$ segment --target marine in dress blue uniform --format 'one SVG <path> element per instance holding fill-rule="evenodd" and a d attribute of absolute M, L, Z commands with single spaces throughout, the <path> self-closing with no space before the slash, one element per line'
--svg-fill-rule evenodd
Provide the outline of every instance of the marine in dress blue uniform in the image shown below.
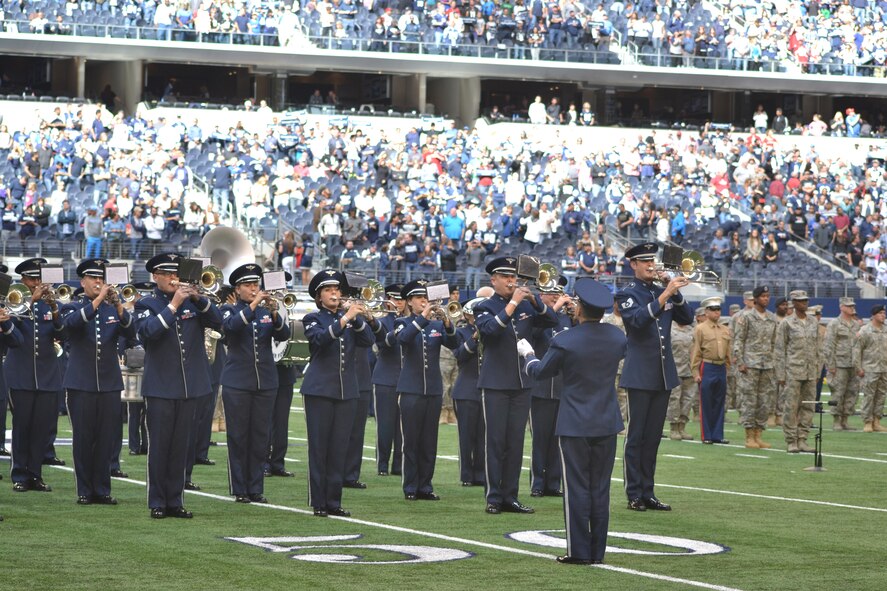
<path fill-rule="evenodd" d="M 535 497 L 548 496 L 563 496 L 560 488 L 562 468 L 555 432 L 562 378 L 559 374 L 542 380 L 536 380 L 531 389 L 530 426 L 532 437 L 530 475 L 531 495 Z M 564 312 L 563 307 L 570 298 L 562 298 L 568 278 L 561 276 L 557 284 L 548 289 L 540 288 L 541 300 L 557 313 L 558 326 L 547 328 L 534 328 L 530 342 L 540 359 L 544 356 L 554 335 L 572 326 L 572 318 Z"/>
<path fill-rule="evenodd" d="M 622 316 L 628 340 L 628 348 L 619 385 L 628 391 L 628 426 L 624 447 L 625 488 L 629 508 L 633 510 L 671 510 L 670 506 L 658 500 L 654 493 L 654 479 L 657 453 L 665 420 L 670 392 L 679 382 L 671 345 L 671 323 L 690 324 L 693 320 L 693 311 L 678 290 L 689 283 L 686 277 L 680 276 L 670 279 L 665 287 L 655 282 L 666 279 L 656 270 L 655 259 L 658 246 L 654 243 L 643 243 L 628 250 L 625 254 L 636 278 L 616 294 L 615 299 Z"/>
<path fill-rule="evenodd" d="M 484 447 L 484 438 L 485 430 L 480 390 L 477 384 L 482 358 L 479 336 L 474 320 L 474 307 L 487 298 L 476 298 L 463 303 L 463 316 L 468 324 L 456 329 L 456 346 L 454 353 L 458 368 L 458 374 L 454 384 L 452 394 L 457 421 L 459 445 L 460 479 L 462 486 L 486 486 Z"/>
<path fill-rule="evenodd" d="M 405 303 L 401 297 L 402 284 L 396 283 L 384 287 L 391 311 L 386 315 L 377 319 L 381 326 L 376 334 L 377 358 L 372 377 L 374 406 L 377 432 L 376 451 L 377 470 L 379 475 L 402 475 L 402 437 L 396 387 L 400 373 L 400 347 L 393 332 L 395 321 L 404 311 Z"/>
<path fill-rule="evenodd" d="M 62 388 L 62 377 L 54 345 L 55 339 L 62 339 L 64 332 L 59 309 L 54 299 L 49 303 L 42 298 L 52 286 L 41 285 L 39 267 L 47 261 L 41 257 L 24 260 L 14 271 L 21 275 L 22 281 L 33 293 L 30 306 L 32 318 L 18 317 L 11 319 L 15 329 L 23 339 L 19 347 L 12 347 L 12 341 L 4 363 L 5 376 L 9 388 L 14 427 L 12 441 L 12 471 L 13 489 L 18 492 L 30 490 L 51 491 L 51 487 L 42 481 L 42 464 L 52 440 L 53 425 L 57 425 L 58 410 L 57 394 Z"/>
<path fill-rule="evenodd" d="M 397 385 L 398 398 L 403 436 L 403 468 L 402 487 L 406 500 L 439 500 L 439 496 L 434 493 L 432 482 L 436 460 L 439 420 L 442 405 L 443 385 L 440 369 L 440 347 L 456 348 L 455 327 L 444 313 L 444 321 L 431 319 L 435 308 L 429 303 L 424 279 L 406 283 L 401 294 L 407 305 L 410 315 L 396 320 L 394 331 L 401 350 L 401 370 Z"/>
<path fill-rule="evenodd" d="M 615 379 L 619 363 L 626 353 L 628 339 L 616 326 L 599 322 L 606 310 L 612 308 L 613 297 L 606 286 L 590 278 L 579 278 L 574 289 L 581 307 L 579 325 L 554 335 L 546 354 L 540 362 L 526 343 L 521 344 L 527 359 L 527 373 L 539 380 L 561 375 L 563 379 L 556 429 L 564 472 L 564 507 L 567 543 L 567 555 L 557 558 L 560 563 L 595 564 L 603 562 L 607 541 L 610 483 L 615 460 L 617 434 L 623 427 L 615 386 Z"/>
<path fill-rule="evenodd" d="M 111 465 L 116 449 L 117 440 L 122 432 L 120 391 L 124 388 L 118 355 L 118 343 L 121 338 L 134 339 L 136 335 L 136 324 L 131 313 L 124 309 L 118 297 L 110 295 L 110 286 L 104 283 L 105 267 L 109 261 L 102 259 L 86 259 L 78 265 L 77 270 L 84 292 L 77 300 L 63 306 L 61 312 L 62 320 L 67 336 L 69 360 L 62 384 L 67 392 L 67 405 L 73 433 L 73 452 L 78 504 L 117 504 L 111 493 Z"/>
<path fill-rule="evenodd" d="M 182 506 L 188 450 L 198 399 L 209 395 L 211 390 L 210 368 L 204 344 L 204 332 L 207 328 L 220 331 L 222 318 L 219 309 L 207 298 L 199 295 L 196 288 L 178 281 L 178 265 L 181 257 L 174 253 L 163 253 L 147 261 L 146 268 L 156 284 L 153 294 L 140 299 L 135 306 L 139 338 L 146 350 L 142 394 L 146 402 L 146 423 L 149 436 L 148 465 L 148 504 L 153 519 L 166 517 L 191 518 L 193 514 Z"/>
<path fill-rule="evenodd" d="M 294 477 L 294 473 L 285 469 L 285 458 L 288 448 L 288 441 L 289 431 L 288 427 L 294 389 L 294 385 L 301 373 L 297 365 L 284 365 L 277 362 L 276 367 L 278 378 L 278 386 L 273 407 L 267 458 L 265 464 L 264 476 Z M 285 309 L 279 312 L 284 318 L 290 328 L 292 338 L 292 322 Z M 289 272 L 285 272 L 285 278 L 288 285 L 292 280 L 292 276 Z"/>
<path fill-rule="evenodd" d="M 486 512 L 496 514 L 502 512 L 533 513 L 533 509 L 519 502 L 518 493 L 523 456 L 524 440 L 530 405 L 530 391 L 533 381 L 526 375 L 516 349 L 516 342 L 522 338 L 529 339 L 533 328 L 555 327 L 557 322 L 554 312 L 526 288 L 517 286 L 516 267 L 517 259 L 512 257 L 499 257 L 486 266 L 495 294 L 474 307 L 475 319 L 483 348 L 483 357 L 478 383 L 481 389 L 485 423 L 486 502 Z"/>
<path fill-rule="evenodd" d="M 374 340 L 373 333 L 364 319 L 365 309 L 361 304 L 353 304 L 344 311 L 340 309 L 341 297 L 340 285 L 345 286 L 345 276 L 337 270 L 325 269 L 314 276 L 309 285 L 308 293 L 317 302 L 318 312 L 307 314 L 303 319 L 305 337 L 309 343 L 310 361 L 300 389 L 303 396 L 308 440 L 309 472 L 309 502 L 316 516 L 350 516 L 349 512 L 341 506 L 347 445 L 355 417 L 359 393 L 355 358 L 358 344 L 369 347 Z"/>
<path fill-rule="evenodd" d="M 264 466 L 270 434 L 272 415 L 278 384 L 278 377 L 272 350 L 272 340 L 285 341 L 289 339 L 290 329 L 283 316 L 277 312 L 278 301 L 260 289 L 261 267 L 253 262 L 234 269 L 229 277 L 238 298 L 236 304 L 222 306 L 223 328 L 229 353 L 221 377 L 222 393 L 227 429 L 228 468 L 230 492 L 237 502 L 246 503 L 252 502 L 267 503 L 264 493 Z"/>

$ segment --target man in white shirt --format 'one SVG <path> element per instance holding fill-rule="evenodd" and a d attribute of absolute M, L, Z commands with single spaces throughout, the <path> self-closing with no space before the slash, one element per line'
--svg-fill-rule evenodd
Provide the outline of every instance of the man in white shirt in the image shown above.
<path fill-rule="evenodd" d="M 150 215 L 145 218 L 145 222 L 146 238 L 153 242 L 160 242 L 162 239 L 162 234 L 165 227 L 165 220 L 158 212 L 158 207 L 152 206 L 150 210 Z"/>

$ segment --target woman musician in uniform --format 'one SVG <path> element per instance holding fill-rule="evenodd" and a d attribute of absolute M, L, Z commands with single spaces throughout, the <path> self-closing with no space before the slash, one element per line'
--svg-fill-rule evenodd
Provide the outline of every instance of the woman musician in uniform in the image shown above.
<path fill-rule="evenodd" d="M 264 493 L 264 469 L 274 402 L 278 386 L 278 376 L 272 352 L 272 340 L 285 341 L 290 338 L 290 328 L 278 311 L 278 302 L 259 287 L 262 267 L 253 263 L 240 266 L 232 272 L 229 279 L 237 297 L 236 303 L 222 307 L 223 323 L 228 352 L 221 379 L 223 401 L 226 416 L 229 480 L 231 491 L 237 502 L 246 503 L 252 502 L 267 503 Z"/>

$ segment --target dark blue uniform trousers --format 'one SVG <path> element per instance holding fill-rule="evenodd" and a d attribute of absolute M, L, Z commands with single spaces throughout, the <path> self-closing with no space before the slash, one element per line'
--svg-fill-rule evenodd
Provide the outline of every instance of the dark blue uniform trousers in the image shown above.
<path fill-rule="evenodd" d="M 559 404 L 559 399 L 547 399 L 531 397 L 530 424 L 532 436 L 531 469 L 531 489 L 541 491 L 552 492 L 560 490 L 561 471 L 560 457 L 555 429 Z"/>
<path fill-rule="evenodd" d="M 56 391 L 56 396 L 57 406 L 55 415 L 55 419 L 51 423 L 48 443 L 44 452 L 44 459 L 51 460 L 57 457 L 57 454 L 54 445 L 57 438 L 58 428 L 58 415 L 67 414 L 65 390 Z"/>
<path fill-rule="evenodd" d="M 454 406 L 457 417 L 457 421 L 460 455 L 460 481 L 478 484 L 486 484 L 484 450 L 484 438 L 485 430 L 482 413 L 483 411 L 481 402 L 473 400 L 454 400 Z"/>
<path fill-rule="evenodd" d="M 249 391 L 223 386 L 222 394 L 226 420 L 227 434 L 228 465 L 230 493 L 234 495 L 262 494 L 264 489 L 264 477 L 263 472 L 269 439 L 272 414 L 276 389 Z"/>
<path fill-rule="evenodd" d="M 128 444 L 129 450 L 141 454 L 146 454 L 148 447 L 145 406 L 145 402 L 130 402 L 127 404 L 128 410 Z"/>
<path fill-rule="evenodd" d="M 289 431 L 288 426 L 292 403 L 293 393 L 293 384 L 282 384 L 277 389 L 273 407 L 270 432 L 268 453 L 265 465 L 268 470 L 281 471 L 285 470 L 285 456 L 288 449 L 288 441 Z"/>
<path fill-rule="evenodd" d="M 374 385 L 374 398 L 375 416 L 377 427 L 377 445 L 376 449 L 377 467 L 378 472 L 389 472 L 389 465 L 391 473 L 400 473 L 402 469 L 402 438 L 399 409 L 397 402 L 397 394 L 394 387 L 381 385 Z"/>
<path fill-rule="evenodd" d="M 660 442 L 670 394 L 669 389 L 661 391 L 628 389 L 628 424 L 623 453 L 625 491 L 628 499 L 654 497 L 654 479 L 657 455 Z"/>
<path fill-rule="evenodd" d="M 73 457 L 78 497 L 107 496 L 111 494 L 111 465 L 115 450 L 115 444 L 122 434 L 121 424 L 120 391 L 100 392 L 89 392 L 70 389 L 67 396 L 68 414 L 72 425 L 73 437 Z"/>
<path fill-rule="evenodd" d="M 331 510 L 341 507 L 342 487 L 344 478 L 346 451 L 357 408 L 357 399 L 343 400 L 310 395 L 303 395 L 308 441 L 309 477 L 309 505 L 318 510 Z"/>
<path fill-rule="evenodd" d="M 426 493 L 433 492 L 432 478 L 435 470 L 440 413 L 442 406 L 442 396 L 429 396 L 405 393 L 398 393 L 403 439 L 403 488 L 404 494 Z"/>
<path fill-rule="evenodd" d="M 606 548 L 609 517 L 610 485 L 615 458 L 616 434 L 602 437 L 559 437 L 564 473 L 564 506 L 568 556 L 586 560 L 603 560 Z"/>
<path fill-rule="evenodd" d="M 727 384 L 727 369 L 725 365 L 719 365 L 703 362 L 700 369 L 702 376 L 700 391 L 700 409 L 701 439 L 706 440 L 723 440 L 723 433 Z"/>
<path fill-rule="evenodd" d="M 21 482 L 25 483 L 42 477 L 42 463 L 47 449 L 51 443 L 51 433 L 53 425 L 57 423 L 58 412 L 57 407 L 57 393 L 53 391 L 32 391 L 11 389 L 9 398 L 13 417 L 12 450 L 12 462 L 11 477 L 14 483 Z"/>
<path fill-rule="evenodd" d="M 360 391 L 360 397 L 358 401 L 355 419 L 349 439 L 348 448 L 346 454 L 346 462 L 344 482 L 355 482 L 359 480 L 361 469 L 366 426 L 372 394 L 370 391 Z"/>
<path fill-rule="evenodd" d="M 510 503 L 518 500 L 519 481 L 523 459 L 524 440 L 530 405 L 530 390 L 502 390 L 482 389 L 482 396 L 485 426 L 487 502 L 494 504 Z"/>
<path fill-rule="evenodd" d="M 119 400 L 120 395 L 118 391 L 117 421 L 112 432 L 113 441 L 112 442 L 112 455 L 110 463 L 110 469 L 113 470 L 121 471 L 120 456 L 123 441 L 122 432 L 122 424 L 126 422 L 127 417 L 126 404 Z"/>
<path fill-rule="evenodd" d="M 146 422 L 148 433 L 148 508 L 174 508 L 183 506 L 183 497 L 188 451 L 188 445 L 199 398 L 179 399 L 168 399 L 153 397 L 146 397 Z"/>
<path fill-rule="evenodd" d="M 195 448 L 195 459 L 208 459 L 208 452 L 210 445 L 212 430 L 212 422 L 218 396 L 219 384 L 212 384 L 212 392 L 209 396 L 200 398 L 196 415 Z"/>
<path fill-rule="evenodd" d="M 0 448 L 6 448 L 6 425 L 7 417 L 8 395 L 5 391 L 0 394 Z M 2 367 L 0 367 L 0 371 L 2 371 Z"/>

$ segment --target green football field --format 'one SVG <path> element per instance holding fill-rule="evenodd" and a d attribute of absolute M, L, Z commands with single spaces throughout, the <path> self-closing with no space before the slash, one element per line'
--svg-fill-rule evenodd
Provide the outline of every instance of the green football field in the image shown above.
<path fill-rule="evenodd" d="M 352 518 L 315 518 L 307 506 L 307 473 L 304 417 L 298 395 L 292 408 L 288 467 L 297 477 L 266 479 L 267 505 L 238 505 L 228 496 L 225 446 L 210 448 L 217 466 L 196 466 L 193 478 L 204 490 L 186 495 L 186 506 L 195 512 L 194 520 L 150 520 L 146 506 L 145 457 L 122 456 L 130 479 L 113 481 L 119 506 L 77 506 L 70 458 L 70 423 L 61 417 L 58 453 L 70 466 L 45 469 L 45 480 L 54 487 L 53 493 L 13 493 L 5 461 L 0 491 L 1 589 L 469 589 L 613 589 L 872 590 L 885 588 L 887 434 L 833 433 L 826 416 L 824 473 L 803 470 L 814 462 L 812 454 L 786 455 L 778 431 L 764 433 L 773 450 L 745 450 L 732 411 L 726 429 L 731 446 L 704 446 L 696 442 L 662 441 L 657 476 L 657 496 L 674 506 L 672 513 L 627 511 L 622 491 L 620 450 L 613 477 L 609 546 L 605 566 L 583 567 L 557 564 L 553 559 L 564 552 L 562 507 L 560 498 L 531 499 L 527 479 L 521 482 L 521 500 L 536 507 L 535 515 L 486 515 L 482 489 L 459 486 L 456 426 L 442 425 L 435 483 L 441 502 L 404 502 L 398 477 L 378 477 L 373 460 L 375 422 L 368 420 L 363 477 L 367 490 L 346 490 L 343 505 L 354 513 Z M 524 454 L 529 467 L 530 438 L 528 434 Z M 223 444 L 225 434 L 213 434 Z"/>

